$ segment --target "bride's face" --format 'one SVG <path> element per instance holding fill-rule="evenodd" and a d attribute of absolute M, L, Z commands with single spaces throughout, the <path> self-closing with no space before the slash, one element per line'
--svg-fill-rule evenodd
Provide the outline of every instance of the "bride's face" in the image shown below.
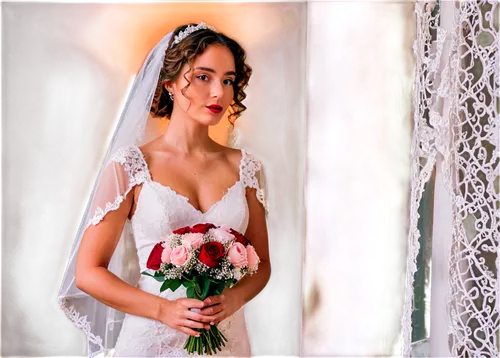
<path fill-rule="evenodd" d="M 204 125 L 216 125 L 221 119 L 229 106 L 232 102 L 234 93 L 233 85 L 236 75 L 234 58 L 230 50 L 225 46 L 217 44 L 207 46 L 204 52 L 196 57 L 191 65 L 191 71 L 186 73 L 189 69 L 189 65 L 185 64 L 181 70 L 178 77 L 174 82 L 167 84 L 167 89 L 174 94 L 174 113 L 179 110 L 189 117 Z M 181 90 L 190 83 L 188 87 L 185 91 L 183 96 Z"/>

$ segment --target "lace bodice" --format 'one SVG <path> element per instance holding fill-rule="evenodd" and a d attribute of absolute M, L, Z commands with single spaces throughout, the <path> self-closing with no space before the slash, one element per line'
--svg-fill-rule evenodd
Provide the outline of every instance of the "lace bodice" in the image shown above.
<path fill-rule="evenodd" d="M 170 187 L 153 181 L 149 172 L 148 165 L 138 146 L 128 146 L 119 149 L 112 158 L 99 184 L 93 213 L 87 225 L 98 225 L 108 212 L 117 209 L 130 191 L 137 185 L 142 185 L 134 214 L 127 224 L 130 228 L 131 240 L 123 243 L 126 247 L 124 256 L 135 255 L 138 265 L 125 262 L 118 266 L 114 273 L 128 278 L 127 282 L 135 284 L 138 288 L 159 296 L 161 283 L 150 277 L 138 274 L 146 269 L 146 263 L 153 246 L 177 228 L 200 223 L 210 222 L 216 225 L 228 226 L 243 233 L 247 230 L 249 218 L 249 210 L 246 198 L 246 188 L 254 188 L 258 199 L 269 215 L 269 207 L 265 190 L 265 175 L 262 162 L 243 148 L 239 169 L 239 179 L 227 191 L 219 201 L 215 203 L 205 212 L 198 210 L 190 203 L 188 198 L 176 192 Z M 74 307 L 69 307 L 64 300 L 60 305 L 71 318 L 83 328 L 89 338 L 100 346 L 107 346 L 102 352 L 114 351 L 113 356 L 169 357 L 186 355 L 183 346 L 187 336 L 183 333 L 174 330 L 160 322 L 126 314 L 116 321 L 123 324 L 114 326 L 122 329 L 110 328 L 115 338 L 102 343 L 102 338 L 92 333 L 92 327 L 86 324 L 85 317 L 79 317 Z M 219 324 L 219 328 L 229 341 L 226 345 L 226 350 L 218 355 L 241 356 L 250 356 L 251 352 L 244 310 L 240 310 Z M 174 292 L 168 290 L 161 293 L 162 297 L 172 300 L 186 296 L 185 288 L 181 286 Z M 126 271 L 134 270 L 132 274 Z"/>
<path fill-rule="evenodd" d="M 199 211 L 190 203 L 188 198 L 176 192 L 168 186 L 159 183 L 152 180 L 145 160 L 138 147 L 132 146 L 120 150 L 113 159 L 124 166 L 132 184 L 143 184 L 134 214 L 131 220 L 132 228 L 137 247 L 141 270 L 146 269 L 145 264 L 151 249 L 156 243 L 162 240 L 170 233 L 177 228 L 199 223 L 210 222 L 216 225 L 227 225 L 241 232 L 245 232 L 248 224 L 248 208 L 245 196 L 245 187 L 259 188 L 255 175 L 260 167 L 259 160 L 242 150 L 242 158 L 240 164 L 239 180 L 232 185 L 218 202 L 214 203 L 206 212 Z"/>

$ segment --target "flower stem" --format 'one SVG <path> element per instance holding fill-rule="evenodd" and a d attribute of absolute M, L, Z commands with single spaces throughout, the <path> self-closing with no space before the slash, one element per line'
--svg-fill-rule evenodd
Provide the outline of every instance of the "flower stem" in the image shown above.
<path fill-rule="evenodd" d="M 200 337 L 189 336 L 184 345 L 184 349 L 190 354 L 196 352 L 200 355 L 205 354 L 210 355 L 217 354 L 218 351 L 222 351 L 222 347 L 225 346 L 225 342 L 229 342 L 226 338 L 218 328 L 215 325 L 210 327 L 208 331 L 204 329 L 194 329 L 200 333 Z"/>

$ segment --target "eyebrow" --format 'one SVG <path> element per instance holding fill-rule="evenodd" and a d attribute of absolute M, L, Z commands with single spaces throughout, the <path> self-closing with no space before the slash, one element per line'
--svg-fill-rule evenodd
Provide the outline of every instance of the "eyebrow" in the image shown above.
<path fill-rule="evenodd" d="M 216 72 L 214 69 L 206 67 L 196 67 L 195 70 L 197 69 L 202 70 L 213 73 L 217 73 Z M 226 75 L 232 75 L 236 76 L 236 72 L 234 71 L 229 71 L 224 74 Z"/>

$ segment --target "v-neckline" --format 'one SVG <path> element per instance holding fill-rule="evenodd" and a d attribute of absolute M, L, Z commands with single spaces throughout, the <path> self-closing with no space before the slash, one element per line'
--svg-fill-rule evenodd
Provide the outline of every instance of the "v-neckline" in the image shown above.
<path fill-rule="evenodd" d="M 165 185 L 151 179 L 150 178 L 150 183 L 168 191 L 174 195 L 184 200 L 189 207 L 193 210 L 198 213 L 202 216 L 208 215 L 216 206 L 224 201 L 231 191 L 237 187 L 241 180 L 239 180 L 232 185 L 224 194 L 221 199 L 212 204 L 207 211 L 204 212 L 197 208 L 191 203 L 190 198 L 186 197 L 186 196 L 179 193 L 167 185 Z"/>
<path fill-rule="evenodd" d="M 230 186 L 219 200 L 215 202 L 204 212 L 194 206 L 191 202 L 190 198 L 184 195 L 179 193 L 170 186 L 163 184 L 152 179 L 149 169 L 149 167 L 141 150 L 137 145 L 134 145 L 141 157 L 143 161 L 146 170 L 148 181 L 152 184 L 157 186 L 163 189 L 167 190 L 177 197 L 183 199 L 187 204 L 190 208 L 202 216 L 208 215 L 217 205 L 226 200 L 226 198 L 229 194 L 232 191 L 242 182 L 243 178 L 242 179 L 243 174 L 242 172 L 243 164 L 245 157 L 245 151 L 241 148 L 241 158 L 239 164 L 239 178 L 234 184 Z"/>

